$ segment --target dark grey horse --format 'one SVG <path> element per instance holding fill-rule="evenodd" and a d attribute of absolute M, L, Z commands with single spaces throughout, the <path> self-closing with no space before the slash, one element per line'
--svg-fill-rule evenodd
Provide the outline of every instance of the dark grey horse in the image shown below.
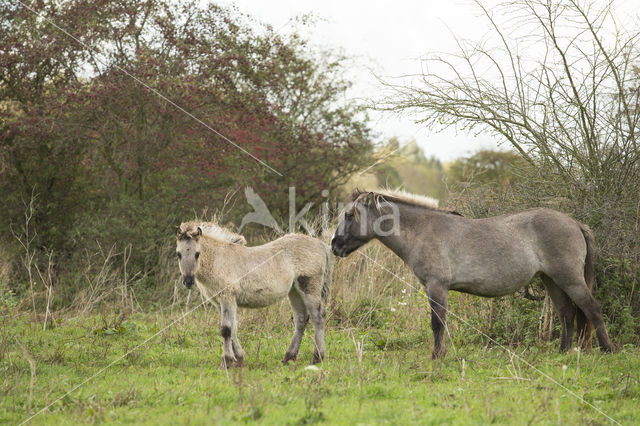
<path fill-rule="evenodd" d="M 590 290 L 594 281 L 594 239 L 588 227 L 557 211 L 543 208 L 533 209 L 518 213 L 481 219 L 468 219 L 454 212 L 440 210 L 434 205 L 405 193 L 385 191 L 373 192 L 355 191 L 351 202 L 330 243 L 334 254 L 345 257 L 375 237 L 402 259 L 411 269 L 424 286 L 429 297 L 432 313 L 431 322 L 435 340 L 433 358 L 445 355 L 444 331 L 446 320 L 448 291 L 453 290 L 486 297 L 495 297 L 510 294 L 528 284 L 535 275 L 539 272 L 562 322 L 561 350 L 565 351 L 571 347 L 576 314 L 579 342 L 585 345 L 589 340 L 591 333 L 590 323 L 594 325 L 601 350 L 608 352 L 612 350 L 598 302 L 593 297 Z"/>

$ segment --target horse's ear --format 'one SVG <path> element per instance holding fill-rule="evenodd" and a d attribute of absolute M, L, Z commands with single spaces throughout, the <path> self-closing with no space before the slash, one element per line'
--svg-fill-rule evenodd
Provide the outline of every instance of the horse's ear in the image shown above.
<path fill-rule="evenodd" d="M 373 201 L 374 201 L 375 194 L 372 192 L 368 192 L 366 196 L 365 195 L 364 203 L 366 206 L 370 206 L 372 202 Z"/>
<path fill-rule="evenodd" d="M 246 240 L 243 236 L 239 236 L 233 239 L 235 240 L 232 240 L 232 243 L 240 245 L 246 245 Z"/>
<path fill-rule="evenodd" d="M 197 228 L 197 231 L 195 235 L 194 235 L 196 238 L 202 236 L 203 232 L 201 227 L 199 225 Z"/>
<path fill-rule="evenodd" d="M 364 192 L 357 188 L 352 192 L 351 197 L 351 201 L 353 202 Z"/>

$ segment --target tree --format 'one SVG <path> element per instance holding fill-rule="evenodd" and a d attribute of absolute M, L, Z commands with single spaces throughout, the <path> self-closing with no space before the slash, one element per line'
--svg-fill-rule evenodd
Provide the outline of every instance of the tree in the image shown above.
<path fill-rule="evenodd" d="M 516 153 L 511 151 L 500 151 L 482 150 L 470 156 L 458 159 L 450 164 L 448 171 L 448 176 L 455 182 L 462 185 L 476 184 L 491 185 L 496 186 L 503 189 L 521 180 L 520 171 L 530 166 L 524 159 Z"/>
<path fill-rule="evenodd" d="M 40 194 L 38 216 L 39 244 L 66 254 L 77 252 L 83 241 L 136 243 L 139 265 L 149 264 L 144 249 L 170 237 L 172 225 L 206 207 L 217 208 L 228 193 L 252 185 L 275 211 L 287 209 L 288 186 L 295 186 L 301 202 L 322 200 L 322 189 L 334 190 L 352 171 L 367 163 L 371 145 L 365 116 L 359 105 L 341 100 L 350 83 L 341 77 L 343 58 L 311 49 L 298 35 L 283 36 L 237 11 L 199 2 L 78 0 L 63 2 L 44 0 L 33 3 L 5 2 L 0 8 L 0 182 L 8 206 L 0 215 L 7 225 L 20 217 L 23 199 L 27 200 L 32 191 Z"/>
<path fill-rule="evenodd" d="M 478 3 L 500 43 L 494 51 L 480 43 L 459 41 L 459 54 L 432 57 L 427 60 L 430 69 L 442 70 L 421 75 L 419 86 L 394 86 L 396 96 L 386 107 L 398 110 L 417 109 L 426 117 L 421 121 L 428 126 L 460 125 L 469 130 L 492 132 L 505 140 L 531 164 L 552 166 L 572 186 L 583 189 L 594 184 L 598 191 L 620 193 L 635 172 L 635 165 L 640 157 L 637 140 L 640 112 L 635 106 L 639 99 L 637 75 L 632 70 L 638 59 L 637 42 L 640 32 L 620 32 L 607 39 L 604 28 L 614 20 L 609 6 L 602 9 L 573 0 L 566 2 L 534 0 L 519 0 L 492 11 Z M 497 14 L 513 19 L 512 26 L 522 29 L 527 33 L 510 34 L 499 25 Z"/>
<path fill-rule="evenodd" d="M 508 188 L 508 194 L 498 194 L 489 207 L 477 211 L 496 213 L 537 205 L 549 205 L 567 212 L 594 228 L 599 248 L 599 281 L 606 283 L 599 290 L 609 318 L 628 318 L 630 308 L 640 313 L 640 304 L 635 289 L 640 269 L 640 247 L 637 242 L 638 218 L 640 211 L 640 148 L 637 141 L 640 128 L 640 82 L 638 74 L 640 32 L 636 26 L 626 30 L 617 22 L 610 2 L 599 8 L 595 2 L 576 0 L 514 0 L 491 10 L 476 1 L 495 37 L 495 46 L 485 41 L 458 41 L 459 51 L 455 54 L 430 56 L 423 68 L 427 70 L 413 85 L 387 83 L 394 93 L 381 108 L 399 111 L 413 110 L 425 117 L 420 121 L 432 129 L 454 125 L 473 132 L 487 132 L 508 143 L 533 170 L 532 177 Z M 615 325 L 633 329 L 632 321 Z"/>
<path fill-rule="evenodd" d="M 572 202 L 566 208 L 598 229 L 606 215 L 623 212 L 633 213 L 640 198 L 636 189 L 640 180 L 638 136 L 640 116 L 637 66 L 640 52 L 637 43 L 640 33 L 636 28 L 624 32 L 617 23 L 610 4 L 598 9 L 595 4 L 577 1 L 517 0 L 490 10 L 477 3 L 497 41 L 493 47 L 484 42 L 458 40 L 459 53 L 429 56 L 423 69 L 430 70 L 411 85 L 387 83 L 395 94 L 379 107 L 397 111 L 413 110 L 425 117 L 420 121 L 430 128 L 457 126 L 469 131 L 490 133 L 505 141 L 527 162 L 541 171 L 547 181 L 538 195 L 544 197 L 568 198 Z M 502 25 L 500 18 L 510 21 L 508 26 Z M 617 33 L 607 33 L 608 28 L 617 28 Z"/>

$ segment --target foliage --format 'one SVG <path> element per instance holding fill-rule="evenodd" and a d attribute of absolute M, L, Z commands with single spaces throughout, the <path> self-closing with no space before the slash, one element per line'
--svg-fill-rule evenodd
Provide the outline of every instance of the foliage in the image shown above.
<path fill-rule="evenodd" d="M 220 207 L 229 193 L 240 193 L 245 186 L 252 186 L 276 214 L 287 210 L 288 186 L 295 186 L 298 202 L 320 201 L 322 189 L 333 191 L 355 170 L 368 162 L 369 130 L 361 107 L 343 100 L 350 83 L 342 77 L 343 57 L 313 49 L 295 33 L 286 37 L 234 10 L 199 2 L 178 3 L 162 0 L 131 2 L 75 0 L 68 2 L 42 0 L 27 6 L 15 0 L 0 5 L 0 173 L 0 185 L 7 207 L 0 214 L 3 224 L 18 223 L 32 192 L 39 196 L 34 226 L 38 231 L 37 246 L 55 252 L 59 272 L 77 269 L 76 259 L 117 243 L 120 250 L 133 243 L 131 267 L 144 274 L 154 273 L 161 245 L 173 234 L 172 225 L 208 207 Z"/>
<path fill-rule="evenodd" d="M 609 270 L 601 270 L 597 277 L 598 285 L 594 295 L 599 299 L 608 301 L 603 306 L 603 312 L 610 325 L 610 331 L 613 336 L 617 336 L 622 341 L 631 341 L 640 335 L 640 323 L 637 319 L 640 315 L 640 303 L 638 295 L 638 273 L 637 268 L 632 268 L 629 261 L 618 259 L 608 259 Z"/>
<path fill-rule="evenodd" d="M 458 159 L 449 164 L 447 171 L 447 176 L 451 182 L 462 186 L 477 185 L 487 185 L 496 186 L 499 188 L 505 188 L 517 183 L 523 179 L 523 169 L 529 168 L 529 164 L 524 161 L 517 153 L 510 151 L 498 151 L 482 150 L 470 156 Z"/>
<path fill-rule="evenodd" d="M 422 122 L 431 127 L 458 125 L 470 130 L 493 133 L 510 144 L 529 163 L 552 170 L 564 179 L 569 192 L 584 191 L 604 197 L 618 195 L 626 190 L 629 183 L 637 181 L 637 164 L 640 157 L 637 140 L 640 111 L 636 106 L 640 95 L 636 63 L 640 54 L 636 44 L 639 34 L 632 29 L 612 34 L 604 32 L 610 25 L 617 26 L 609 4 L 599 10 L 593 3 L 522 0 L 489 11 L 477 2 L 497 40 L 496 47 L 473 41 L 459 41 L 460 53 L 426 59 L 432 72 L 421 75 L 421 86 L 395 86 L 397 97 L 389 101 L 388 108 L 399 110 L 416 109 L 424 116 Z M 507 30 L 501 26 L 501 18 L 510 20 Z"/>
<path fill-rule="evenodd" d="M 637 26 L 626 29 L 618 24 L 611 3 L 600 7 L 593 2 L 567 1 L 520 0 L 489 9 L 475 2 L 493 32 L 491 40 L 473 41 L 458 40 L 458 53 L 433 56 L 427 59 L 419 83 L 404 86 L 389 84 L 395 95 L 382 107 L 398 111 L 412 110 L 420 114 L 425 125 L 435 128 L 457 126 L 470 131 L 493 134 L 510 145 L 519 156 L 510 155 L 513 166 L 507 185 L 491 158 L 482 158 L 495 153 L 482 153 L 454 165 L 451 173 L 459 180 L 476 180 L 456 197 L 459 210 L 479 216 L 504 213 L 530 207 L 547 206 L 566 212 L 593 229 L 598 247 L 598 274 L 602 282 L 636 279 L 640 257 L 638 214 L 640 210 L 640 149 L 638 145 L 640 84 L 637 64 L 640 57 Z M 637 317 L 640 305 L 629 293 L 623 295 L 629 310 Z M 618 303 L 612 292 L 606 292 L 602 304 L 614 306 Z M 620 269 L 621 261 L 630 263 L 635 272 L 627 275 Z M 487 181 L 502 178 L 498 186 Z M 622 286 L 630 293 L 630 282 Z"/>
<path fill-rule="evenodd" d="M 397 188 L 401 187 L 409 192 L 426 195 L 439 200 L 446 198 L 445 179 L 444 169 L 440 161 L 435 157 L 427 158 L 422 150 L 417 144 L 415 140 L 410 140 L 401 145 L 397 138 L 390 138 L 385 144 L 374 151 L 374 157 L 378 158 L 371 165 L 349 181 L 348 187 L 375 188 Z"/>

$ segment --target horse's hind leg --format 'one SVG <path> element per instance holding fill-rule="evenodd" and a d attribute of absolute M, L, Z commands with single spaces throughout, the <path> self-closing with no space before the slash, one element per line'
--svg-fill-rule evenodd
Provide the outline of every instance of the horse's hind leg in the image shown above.
<path fill-rule="evenodd" d="M 591 346 L 591 324 L 585 314 L 579 309 L 577 311 L 576 323 L 577 325 L 577 338 L 578 344 L 581 348 L 586 349 Z"/>
<path fill-rule="evenodd" d="M 326 317 L 325 310 L 322 301 L 321 294 L 323 283 L 323 277 L 321 275 L 310 277 L 299 277 L 298 280 L 299 293 L 306 307 L 314 327 L 314 352 L 312 362 L 313 364 L 321 362 L 324 358 L 325 353 L 324 336 L 325 321 Z"/>
<path fill-rule="evenodd" d="M 323 361 L 325 354 L 324 333 L 326 314 L 320 298 L 318 295 L 317 299 L 313 298 L 307 306 L 314 328 L 314 351 L 312 361 L 312 365 Z"/>
<path fill-rule="evenodd" d="M 572 343 L 574 327 L 574 321 L 576 310 L 572 301 L 566 293 L 555 284 L 551 278 L 543 274 L 542 275 L 542 280 L 557 312 L 562 326 L 562 330 L 560 350 L 563 352 L 569 350 Z"/>
<path fill-rule="evenodd" d="M 612 352 L 612 345 L 607 333 L 600 306 L 591 293 L 583 279 L 567 280 L 554 280 L 567 294 L 574 302 L 592 324 L 596 331 L 596 335 L 598 339 L 601 350 L 605 352 Z"/>
<path fill-rule="evenodd" d="M 297 289 L 292 288 L 288 296 L 293 312 L 295 326 L 295 330 L 289 348 L 288 348 L 282 361 L 285 365 L 290 360 L 296 360 L 299 350 L 301 342 L 309 317 L 306 306 Z"/>

